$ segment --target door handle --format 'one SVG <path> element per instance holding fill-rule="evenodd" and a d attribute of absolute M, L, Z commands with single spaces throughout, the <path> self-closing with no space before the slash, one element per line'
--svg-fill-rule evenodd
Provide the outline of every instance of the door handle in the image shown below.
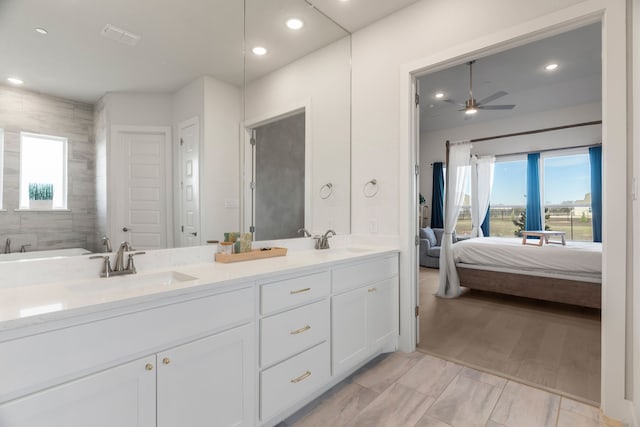
<path fill-rule="evenodd" d="M 125 226 L 125 227 L 122 228 L 123 233 L 124 232 L 128 232 L 133 230 L 132 229 Z"/>
<path fill-rule="evenodd" d="M 190 232 L 192 233 L 188 233 L 194 236 L 197 236 L 197 232 Z"/>

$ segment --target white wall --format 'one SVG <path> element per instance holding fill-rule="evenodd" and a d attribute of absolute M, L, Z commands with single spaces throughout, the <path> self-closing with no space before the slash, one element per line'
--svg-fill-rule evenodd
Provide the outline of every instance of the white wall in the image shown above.
<path fill-rule="evenodd" d="M 311 112 L 311 206 L 311 224 L 307 224 L 307 228 L 316 232 L 323 232 L 330 227 L 340 234 L 350 232 L 350 104 L 349 100 L 350 88 L 350 38 L 346 37 L 257 80 L 249 83 L 245 90 L 245 120 L 249 122 L 269 117 L 295 107 L 309 103 Z M 325 200 L 319 198 L 320 187 L 329 182 L 333 184 L 334 194 Z"/>
<path fill-rule="evenodd" d="M 634 407 L 635 425 L 640 425 L 640 266 L 638 260 L 640 256 L 640 137 L 640 120 L 638 116 L 640 108 L 640 0 L 633 0 L 633 37 L 632 41 L 633 63 L 633 99 L 632 108 L 634 120 L 633 125 L 633 170 L 634 182 L 632 189 L 635 196 L 633 203 L 633 254 L 634 258 L 633 287 L 633 322 L 631 327 L 633 336 L 632 353 L 634 373 L 632 382 Z"/>
<path fill-rule="evenodd" d="M 486 137 L 523 131 L 544 128 L 601 120 L 602 105 L 598 103 L 590 103 L 561 109 L 517 116 L 509 118 L 471 124 L 461 127 L 421 133 L 420 138 L 420 191 L 426 199 L 430 210 L 431 206 L 432 184 L 432 162 L 444 162 L 446 153 L 445 146 L 445 140 L 456 141 Z M 472 153 L 480 155 L 496 155 L 575 146 L 602 143 L 602 132 L 601 125 L 595 125 L 538 134 L 474 143 L 472 149 Z"/>
<path fill-rule="evenodd" d="M 230 231 L 239 231 L 239 206 L 240 174 L 239 170 L 240 146 L 239 128 L 242 115 L 242 97 L 240 88 L 219 81 L 210 77 L 205 77 L 203 81 L 204 85 L 204 118 L 203 122 L 204 136 L 203 158 L 201 162 L 202 170 L 200 187 L 201 195 L 201 225 L 203 240 L 212 239 L 223 240 L 223 233 Z"/>
<path fill-rule="evenodd" d="M 626 163 L 627 150 L 625 0 L 542 0 L 534 2 L 495 0 L 476 2 L 461 0 L 422 1 L 353 34 L 352 145 L 352 232 L 367 234 L 371 220 L 377 222 L 380 233 L 400 236 L 401 248 L 400 342 L 403 349 L 411 349 L 413 345 L 413 309 L 415 295 L 411 283 L 415 261 L 409 257 L 415 250 L 412 246 L 415 220 L 412 210 L 412 167 L 413 155 L 410 151 L 410 118 L 411 72 L 441 69 L 463 62 L 470 55 L 479 56 L 522 43 L 542 34 L 551 34 L 579 22 L 591 22 L 601 16 L 603 20 L 603 159 L 604 190 L 603 235 L 604 242 L 603 277 L 602 407 L 609 416 L 628 419 L 630 406 L 624 398 L 624 380 L 632 380 L 625 371 L 625 289 L 627 269 L 626 252 L 626 214 L 627 196 L 623 190 L 628 181 Z M 380 192 L 375 199 L 364 199 L 361 190 L 363 183 L 373 177 L 380 181 Z"/>
<path fill-rule="evenodd" d="M 107 114 L 109 122 L 109 126 L 116 125 L 157 126 L 171 126 L 172 118 L 171 95 L 167 94 L 143 93 L 133 93 L 113 92 L 107 94 L 103 97 L 103 101 L 107 109 Z"/>

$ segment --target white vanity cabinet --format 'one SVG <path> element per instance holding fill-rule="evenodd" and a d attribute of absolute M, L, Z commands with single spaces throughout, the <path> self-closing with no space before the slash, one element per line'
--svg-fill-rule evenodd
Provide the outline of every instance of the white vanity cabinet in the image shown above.
<path fill-rule="evenodd" d="M 274 417 L 292 405 L 304 399 L 327 383 L 330 378 L 330 353 L 329 349 L 330 329 L 330 299 L 331 275 L 329 270 L 325 270 L 259 284 L 261 299 L 260 340 L 260 420 L 265 421 Z"/>
<path fill-rule="evenodd" d="M 114 426 L 125 427 L 156 427 L 156 374 L 154 368 L 156 360 L 155 356 L 149 356 L 112 368 L 39 392 L 0 405 L 0 426 L 15 427 L 110 427 Z"/>
<path fill-rule="evenodd" d="M 138 427 L 210 426 L 215 419 L 215 426 L 254 426 L 255 354 L 254 289 L 251 285 L 242 289 L 164 305 L 127 314 L 97 319 L 82 319 L 78 325 L 27 336 L 0 344 L 0 361 L 24 370 L 21 382 L 19 373 L 1 368 L 0 395 L 0 426 L 21 427 L 75 427 L 98 426 Z M 15 394 L 14 389 L 24 395 L 10 400 L 1 397 Z M 135 356 L 146 351 L 147 356 Z"/>
<path fill-rule="evenodd" d="M 350 370 L 372 355 L 383 350 L 393 335 L 398 333 L 398 260 L 396 255 L 382 259 L 355 264 L 334 270 L 332 286 L 332 375 L 338 375 Z"/>
<path fill-rule="evenodd" d="M 214 425 L 224 427 L 244 427 L 253 425 L 253 412 L 247 409 L 252 408 L 250 397 L 253 392 L 253 333 L 253 325 L 247 325 L 201 339 L 157 354 L 157 427 L 173 427 L 177 426 L 202 427 Z"/>

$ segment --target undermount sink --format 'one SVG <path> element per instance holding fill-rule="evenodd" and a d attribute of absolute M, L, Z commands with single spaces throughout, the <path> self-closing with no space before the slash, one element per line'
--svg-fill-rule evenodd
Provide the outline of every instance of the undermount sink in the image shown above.
<path fill-rule="evenodd" d="M 146 288 L 163 287 L 169 287 L 191 281 L 198 280 L 196 277 L 174 271 L 145 274 L 135 274 L 96 279 L 67 287 L 72 291 L 91 293 L 115 292 L 130 291 Z"/>

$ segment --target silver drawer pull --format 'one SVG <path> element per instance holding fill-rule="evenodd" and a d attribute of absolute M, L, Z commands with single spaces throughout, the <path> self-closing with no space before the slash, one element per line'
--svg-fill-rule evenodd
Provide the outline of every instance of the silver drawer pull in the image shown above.
<path fill-rule="evenodd" d="M 373 287 L 374 288 L 370 288 L 369 287 L 368 292 L 373 292 L 377 291 L 377 288 Z"/>
<path fill-rule="evenodd" d="M 306 371 L 305 373 L 298 377 L 291 380 L 289 381 L 292 383 L 298 383 L 302 381 L 311 376 L 311 372 L 310 371 Z"/>
<path fill-rule="evenodd" d="M 311 327 L 310 325 L 309 325 L 307 325 L 301 328 L 290 332 L 291 335 L 296 335 L 306 331 L 312 328 Z"/>
<path fill-rule="evenodd" d="M 311 290 L 311 288 L 302 288 L 304 289 L 294 290 L 290 291 L 290 294 L 296 294 L 306 292 Z"/>

